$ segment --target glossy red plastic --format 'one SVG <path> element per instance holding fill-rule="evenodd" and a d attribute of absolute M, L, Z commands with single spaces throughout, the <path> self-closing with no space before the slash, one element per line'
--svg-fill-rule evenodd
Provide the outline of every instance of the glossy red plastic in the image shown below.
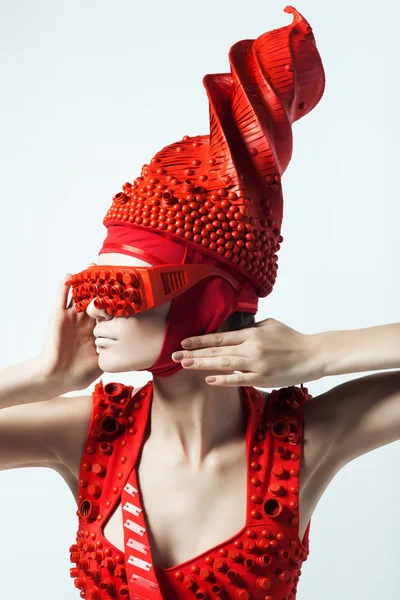
<path fill-rule="evenodd" d="M 66 285 L 72 284 L 72 296 L 77 312 L 83 312 L 94 298 L 94 306 L 105 310 L 109 315 L 122 316 L 127 316 L 138 313 L 163 304 L 183 293 L 204 278 L 212 276 L 220 276 L 229 282 L 235 290 L 239 291 L 240 286 L 237 280 L 225 271 L 216 267 L 205 265 L 162 265 L 151 267 L 137 267 L 105 265 L 91 267 L 73 275 L 66 281 Z"/>
<path fill-rule="evenodd" d="M 252 600 L 294 600 L 303 562 L 308 559 L 310 520 L 301 539 L 299 535 L 299 482 L 304 429 L 304 406 L 310 395 L 306 387 L 291 386 L 273 390 L 265 403 L 259 391 L 252 387 L 241 387 L 247 416 L 246 451 L 246 519 L 243 527 L 232 536 L 199 554 L 171 567 L 161 568 L 154 565 L 149 523 L 143 502 L 137 468 L 149 422 L 154 389 L 152 380 L 135 393 L 132 387 L 116 382 L 103 383 L 102 379 L 94 388 L 92 414 L 80 466 L 77 511 L 79 526 L 75 543 L 70 547 L 71 561 L 77 565 L 70 572 L 76 586 L 87 595 L 81 597 L 96 597 L 103 600 L 150 600 L 236 600 L 243 597 Z M 124 534 L 120 549 L 107 540 L 104 534 L 105 525 L 116 511 L 119 501 L 122 514 L 119 522 Z"/>
<path fill-rule="evenodd" d="M 292 124 L 309 113 L 321 99 L 325 86 L 325 75 L 311 26 L 294 7 L 288 6 L 284 10 L 293 15 L 293 22 L 289 25 L 263 34 L 256 39 L 241 40 L 232 46 L 229 53 L 230 73 L 208 74 L 202 79 L 209 101 L 210 134 L 184 137 L 158 151 L 148 164 L 144 164 L 139 177 L 122 185 L 122 190 L 115 194 L 103 221 L 107 228 L 114 224 L 123 224 L 132 230 L 132 245 L 135 238 L 135 230 L 146 228 L 161 238 L 169 238 L 217 259 L 222 269 L 225 264 L 248 278 L 261 298 L 271 293 L 277 274 L 278 251 L 283 240 L 281 229 L 283 210 L 282 177 L 292 157 Z"/>

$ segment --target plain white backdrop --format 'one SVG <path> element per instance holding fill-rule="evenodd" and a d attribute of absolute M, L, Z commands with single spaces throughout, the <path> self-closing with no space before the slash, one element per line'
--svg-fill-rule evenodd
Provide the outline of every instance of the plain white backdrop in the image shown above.
<path fill-rule="evenodd" d="M 159 149 L 184 137 L 209 133 L 208 102 L 201 80 L 206 73 L 228 72 L 228 49 L 240 39 L 252 38 L 291 22 L 292 17 L 283 12 L 285 2 L 223 0 L 138 2 L 93 0 L 0 2 L 1 236 L 1 324 L 0 369 L 40 354 L 58 285 L 66 272 L 75 273 L 97 258 L 106 230 L 101 222 L 121 184 L 134 179 Z M 399 10 L 396 0 L 378 2 L 301 0 L 295 5 L 313 28 L 328 80 L 324 97 L 314 111 L 294 125 L 294 155 L 283 180 L 285 204 L 278 277 L 271 295 L 261 300 L 257 321 L 271 316 L 304 333 L 367 327 L 399 321 L 399 209 L 398 32 Z M 396 442 L 356 459 L 337 474 L 318 504 L 311 522 L 310 551 L 299 585 L 298 600 L 398 599 L 399 594 L 398 543 L 400 532 L 398 509 L 400 444 Z M 71 600 L 80 596 L 69 575 L 69 546 L 74 543 L 78 524 L 75 500 L 61 477 L 48 468 L 24 468 L 0 473 L 0 559 L 1 597 L 14 599 Z M 307 384 L 312 396 L 368 372 L 326 378 Z M 103 374 L 103 382 L 118 381 L 140 387 L 153 376 L 146 373 Z"/>

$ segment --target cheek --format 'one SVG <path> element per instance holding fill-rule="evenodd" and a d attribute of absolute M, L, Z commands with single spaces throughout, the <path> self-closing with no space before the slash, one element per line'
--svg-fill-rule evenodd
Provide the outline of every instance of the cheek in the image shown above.
<path fill-rule="evenodd" d="M 165 331 L 169 315 L 171 302 L 164 305 L 159 306 L 130 317 L 126 321 L 126 327 L 123 328 L 123 335 L 124 339 L 131 339 L 140 336 L 141 338 L 145 335 L 161 334 Z"/>
<path fill-rule="evenodd" d="M 172 301 L 169 302 L 161 306 L 163 307 L 160 307 L 164 310 L 162 312 L 162 316 L 163 318 L 165 323 L 167 322 L 170 312 L 172 304 Z"/>
<path fill-rule="evenodd" d="M 155 324 L 164 324 L 167 322 L 169 315 L 172 303 L 172 301 L 164 304 L 150 309 L 141 313 L 137 315 L 138 318 L 144 320 L 154 320 Z"/>

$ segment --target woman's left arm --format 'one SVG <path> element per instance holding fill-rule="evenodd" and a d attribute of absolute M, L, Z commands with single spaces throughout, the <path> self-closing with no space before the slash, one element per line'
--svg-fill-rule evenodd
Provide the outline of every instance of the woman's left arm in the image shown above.
<path fill-rule="evenodd" d="M 240 385 L 267 387 L 289 386 L 316 380 L 328 376 L 357 372 L 400 368 L 400 322 L 361 329 L 329 331 L 309 335 L 303 334 L 272 318 L 268 318 L 252 327 L 236 331 L 221 332 L 186 339 L 182 343 L 183 348 L 182 367 L 189 369 L 215 371 L 216 381 L 211 382 L 209 377 L 205 378 L 207 382 L 213 385 L 235 386 Z M 195 360 L 192 365 L 187 365 L 187 359 Z"/>
<path fill-rule="evenodd" d="M 400 367 L 400 324 L 396 323 L 355 330 L 329 331 L 312 335 L 304 335 L 273 319 L 267 319 L 248 329 L 214 334 L 193 338 L 193 350 L 183 352 L 196 360 L 191 368 L 217 371 L 215 385 L 224 385 L 272 387 L 288 386 L 315 380 L 326 376 L 382 369 L 395 369 Z M 347 381 L 309 400 L 306 405 L 307 420 L 319 423 L 319 430 L 325 426 L 330 439 L 334 439 L 331 459 L 337 466 L 337 470 L 354 459 L 373 450 L 400 439 L 400 370 L 380 372 Z M 220 371 L 238 370 L 242 373 L 220 375 Z"/>
<path fill-rule="evenodd" d="M 336 375 L 350 373 L 380 370 L 400 368 L 400 323 L 392 323 L 383 325 L 353 330 L 347 330 L 331 331 L 315 334 L 321 354 L 321 365 L 323 365 L 324 376 Z"/>

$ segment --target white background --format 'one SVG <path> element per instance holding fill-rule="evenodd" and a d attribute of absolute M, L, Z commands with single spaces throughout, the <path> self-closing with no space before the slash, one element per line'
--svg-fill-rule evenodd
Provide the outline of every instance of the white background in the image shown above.
<path fill-rule="evenodd" d="M 95 0 L 43 1 L 0 1 L 1 237 L 1 369 L 39 354 L 58 286 L 65 272 L 77 272 L 96 259 L 106 231 L 101 221 L 124 181 L 132 181 L 159 149 L 184 137 L 209 133 L 208 102 L 201 80 L 206 73 L 228 72 L 228 48 L 240 39 L 252 38 L 291 22 L 282 2 L 224 0 L 131 2 Z M 295 5 L 312 25 L 327 75 L 326 94 L 313 112 L 294 125 L 294 156 L 283 180 L 285 204 L 278 277 L 272 295 L 261 301 L 257 320 L 273 317 L 304 333 L 367 327 L 399 321 L 399 280 L 398 109 L 399 9 L 396 0 L 372 2 L 304 0 Z M 339 472 L 319 502 L 311 523 L 310 551 L 299 585 L 298 600 L 397 599 L 399 594 L 398 543 L 400 532 L 398 512 L 400 445 L 396 442 L 356 459 Z M 78 524 L 74 499 L 61 477 L 49 469 L 31 468 L 1 472 L 0 557 L 1 596 L 15 600 L 31 597 L 46 600 L 72 600 L 80 595 L 69 575 L 69 546 L 74 542 Z M 313 397 L 342 382 L 368 373 L 329 377 L 307 385 Z M 102 381 L 118 381 L 139 386 L 151 378 L 151 373 L 105 374 Z"/>

